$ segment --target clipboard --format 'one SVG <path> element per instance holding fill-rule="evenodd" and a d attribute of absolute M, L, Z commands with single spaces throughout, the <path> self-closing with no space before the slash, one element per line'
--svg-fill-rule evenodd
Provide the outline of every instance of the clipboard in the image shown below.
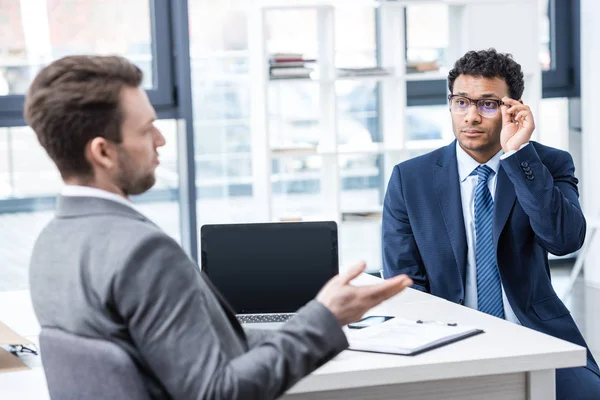
<path fill-rule="evenodd" d="M 350 331 L 346 333 L 349 344 L 349 350 L 413 356 L 483 333 L 484 331 L 474 327 L 436 321 L 425 321 L 421 320 L 415 321 L 396 317 L 380 324 L 363 329 Z"/>

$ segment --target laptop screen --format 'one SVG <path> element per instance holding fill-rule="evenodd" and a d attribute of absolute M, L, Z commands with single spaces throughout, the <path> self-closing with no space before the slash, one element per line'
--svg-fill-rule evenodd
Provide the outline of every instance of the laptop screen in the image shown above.
<path fill-rule="evenodd" d="M 202 268 L 212 282 L 221 292 L 238 314 L 259 313 L 289 313 L 294 312 L 314 298 L 325 283 L 339 272 L 338 259 L 337 226 L 335 222 L 285 222 L 276 223 L 203 225 L 201 229 L 201 260 Z"/>

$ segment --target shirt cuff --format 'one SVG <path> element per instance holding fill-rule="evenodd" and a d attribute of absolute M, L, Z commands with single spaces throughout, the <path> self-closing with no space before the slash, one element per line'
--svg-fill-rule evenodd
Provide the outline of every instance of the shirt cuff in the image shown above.
<path fill-rule="evenodd" d="M 516 152 L 522 149 L 530 143 L 528 142 L 523 144 L 522 144 L 519 149 L 519 150 L 513 150 L 506 153 L 501 156 L 500 159 L 503 160 L 511 156 L 516 153 Z"/>

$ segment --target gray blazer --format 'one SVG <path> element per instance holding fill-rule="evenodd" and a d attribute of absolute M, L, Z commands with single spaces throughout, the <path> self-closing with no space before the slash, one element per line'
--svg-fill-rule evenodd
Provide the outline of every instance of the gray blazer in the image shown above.
<path fill-rule="evenodd" d="M 62 197 L 58 198 L 56 216 L 42 232 L 35 243 L 30 266 L 30 286 L 34 309 L 42 326 L 56 327 L 79 335 L 113 341 L 119 345 L 131 356 L 143 375 L 153 398 L 196 399 L 271 399 L 277 397 L 303 377 L 339 353 L 348 346 L 345 336 L 334 316 L 323 305 L 313 300 L 304 307 L 279 331 L 244 331 L 223 299 L 176 242 L 133 208 L 110 200 L 92 197 Z"/>

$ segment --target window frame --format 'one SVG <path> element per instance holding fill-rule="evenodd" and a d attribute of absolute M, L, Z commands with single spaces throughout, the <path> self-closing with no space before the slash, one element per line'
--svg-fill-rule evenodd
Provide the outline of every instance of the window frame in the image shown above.
<path fill-rule="evenodd" d="M 164 34 L 171 31 L 171 2 L 159 0 L 148 0 L 150 5 L 151 33 L 150 37 L 152 57 L 153 88 L 146 90 L 151 103 L 161 118 L 173 118 L 177 116 L 177 99 L 172 52 L 171 34 Z M 26 125 L 23 116 L 25 94 L 12 94 L 10 95 L 0 96 L 0 127 L 14 127 Z"/>
<path fill-rule="evenodd" d="M 153 66 L 153 88 L 146 90 L 151 103 L 156 110 L 158 119 L 175 119 L 179 121 L 178 147 L 180 156 L 178 162 L 179 188 L 175 190 L 170 189 L 149 193 L 136 197 L 136 203 L 179 199 L 181 244 L 193 260 L 198 261 L 198 237 L 196 207 L 197 194 L 194 159 L 194 133 L 190 63 L 188 2 L 176 0 L 148 0 L 150 5 L 152 62 Z M 14 198 L 0 199 L 0 213 L 26 212 L 54 209 L 56 196 L 33 196 L 25 198 Z M 0 96 L 0 128 L 26 127 L 23 115 L 24 95 Z"/>
<path fill-rule="evenodd" d="M 549 0 L 550 34 L 552 69 L 542 72 L 542 98 L 571 97 L 578 97 L 580 93 L 580 13 L 580 0 Z M 407 83 L 407 106 L 442 105 L 447 104 L 446 94 L 447 90 L 447 79 L 425 81 L 411 81 Z M 405 11 L 404 17 L 406 30 L 407 15 Z"/>

